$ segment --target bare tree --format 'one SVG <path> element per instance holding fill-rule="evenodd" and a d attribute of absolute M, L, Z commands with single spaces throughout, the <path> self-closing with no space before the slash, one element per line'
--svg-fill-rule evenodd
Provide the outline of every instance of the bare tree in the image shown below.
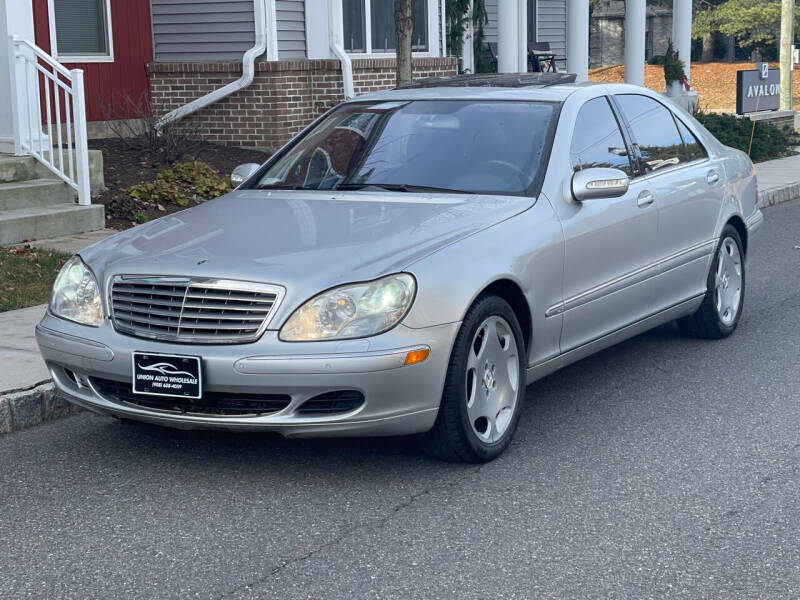
<path fill-rule="evenodd" d="M 397 85 L 411 82 L 412 78 L 412 33 L 413 29 L 412 0 L 395 0 L 395 12 L 396 48 L 396 81 Z"/>
<path fill-rule="evenodd" d="M 197 138 L 196 132 L 191 125 L 176 120 L 158 128 L 160 116 L 151 103 L 149 95 L 144 93 L 137 98 L 127 94 L 120 96 L 115 95 L 109 103 L 98 97 L 100 109 L 111 133 L 129 149 L 147 153 L 151 161 L 170 164 L 185 157 L 195 155 L 203 147 L 203 141 Z"/>

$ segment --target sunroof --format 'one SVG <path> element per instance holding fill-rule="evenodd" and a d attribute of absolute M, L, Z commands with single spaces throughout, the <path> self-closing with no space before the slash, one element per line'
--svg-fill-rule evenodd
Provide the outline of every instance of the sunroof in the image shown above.
<path fill-rule="evenodd" d="M 544 73 L 522 73 L 500 74 L 495 73 L 479 74 L 468 74 L 427 78 L 416 80 L 397 87 L 399 89 L 441 87 L 543 87 L 574 82 L 577 74 L 569 73 L 558 73 L 546 72 Z"/>

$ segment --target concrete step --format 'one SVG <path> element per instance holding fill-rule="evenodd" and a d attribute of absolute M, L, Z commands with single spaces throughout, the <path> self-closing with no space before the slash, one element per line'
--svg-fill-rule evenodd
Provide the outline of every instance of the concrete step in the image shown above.
<path fill-rule="evenodd" d="M 7 154 L 0 154 L 0 183 L 17 182 L 42 178 L 54 178 L 53 173 L 31 156 L 22 156 L 18 157 Z M 89 150 L 89 161 L 90 185 L 93 192 L 104 189 L 103 162 L 103 156 L 101 150 Z M 73 151 L 63 150 L 62 157 L 66 169 L 70 153 L 73 153 L 73 161 L 77 160 Z M 54 158 L 58 164 L 58 151 L 56 149 Z"/>
<path fill-rule="evenodd" d="M 16 182 L 35 179 L 41 175 L 41 171 L 38 167 L 38 161 L 31 157 L 16 157 L 8 155 L 0 155 L 0 183 Z"/>
<path fill-rule="evenodd" d="M 62 203 L 49 205 L 0 211 L 0 246 L 22 242 L 28 240 L 42 239 L 99 230 L 104 228 L 104 205 L 81 206 L 76 204 Z"/>
<path fill-rule="evenodd" d="M 0 211 L 51 205 L 59 203 L 73 203 L 77 195 L 72 188 L 60 180 L 54 179 L 35 179 L 24 181 L 18 181 L 6 183 L 0 183 Z"/>

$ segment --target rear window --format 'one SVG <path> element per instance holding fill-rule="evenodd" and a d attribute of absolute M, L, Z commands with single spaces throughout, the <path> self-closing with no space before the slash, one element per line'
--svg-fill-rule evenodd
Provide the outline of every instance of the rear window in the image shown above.
<path fill-rule="evenodd" d="M 525 194 L 537 182 L 547 157 L 558 104 L 549 102 L 420 100 L 403 102 L 349 103 L 332 112 L 266 166 L 252 187 L 271 189 L 359 189 L 369 187 L 438 189 L 443 191 L 496 194 Z"/>

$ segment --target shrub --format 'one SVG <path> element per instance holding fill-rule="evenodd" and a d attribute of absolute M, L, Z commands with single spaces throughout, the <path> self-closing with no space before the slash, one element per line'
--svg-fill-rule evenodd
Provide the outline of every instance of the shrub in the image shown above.
<path fill-rule="evenodd" d="M 739 118 L 729 114 L 707 113 L 699 113 L 694 116 L 722 143 L 741 150 L 750 153 L 751 161 L 760 162 L 793 154 L 793 146 L 800 145 L 800 136 L 788 127 L 780 128 L 774 125 L 760 121 L 754 121 L 744 118 Z M 749 146 L 752 132 L 752 147 Z"/>
<path fill-rule="evenodd" d="M 648 64 L 653 65 L 663 65 L 665 60 L 665 56 L 663 55 L 653 55 L 647 60 Z"/>
<path fill-rule="evenodd" d="M 134 185 L 122 191 L 134 199 L 157 204 L 164 204 L 169 203 L 184 207 L 189 205 L 190 201 L 201 202 L 215 198 L 231 191 L 232 187 L 228 178 L 220 175 L 218 171 L 206 163 L 195 160 L 191 160 L 173 164 L 171 168 L 160 171 L 154 181 Z"/>
<path fill-rule="evenodd" d="M 133 216 L 135 222 L 139 224 L 143 224 L 147 222 L 148 221 L 148 217 L 142 212 L 136 212 Z"/>

